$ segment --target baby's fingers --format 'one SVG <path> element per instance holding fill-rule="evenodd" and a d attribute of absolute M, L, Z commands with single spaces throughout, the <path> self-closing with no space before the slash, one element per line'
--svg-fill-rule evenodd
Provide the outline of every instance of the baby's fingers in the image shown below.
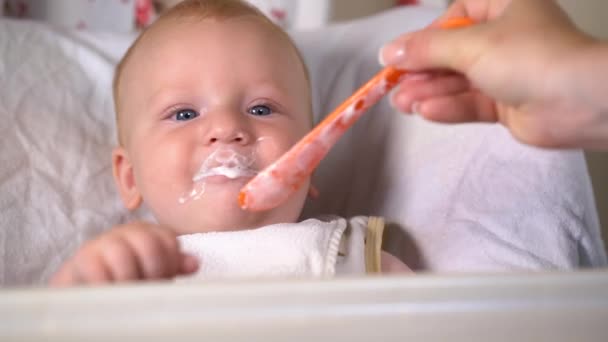
<path fill-rule="evenodd" d="M 109 271 L 114 282 L 124 282 L 138 280 L 143 278 L 143 273 L 133 249 L 128 242 L 121 238 L 115 238 L 103 246 L 103 257 Z"/>
<path fill-rule="evenodd" d="M 188 275 L 193 273 L 197 271 L 199 267 L 199 263 L 197 258 L 191 255 L 182 253 L 181 256 L 180 275 Z"/>
<path fill-rule="evenodd" d="M 175 234 L 165 229 L 153 227 L 148 227 L 148 229 L 135 230 L 131 232 L 125 238 L 133 250 L 136 256 L 141 274 L 143 279 L 170 279 L 181 273 L 182 263 L 182 255 L 179 249 L 179 245 Z"/>
<path fill-rule="evenodd" d="M 88 251 L 84 251 L 76 256 L 62 267 L 53 277 L 50 281 L 50 285 L 53 287 L 63 287 L 87 284 L 103 284 L 111 282 L 113 278 L 110 269 L 102 257 L 98 254 Z"/>

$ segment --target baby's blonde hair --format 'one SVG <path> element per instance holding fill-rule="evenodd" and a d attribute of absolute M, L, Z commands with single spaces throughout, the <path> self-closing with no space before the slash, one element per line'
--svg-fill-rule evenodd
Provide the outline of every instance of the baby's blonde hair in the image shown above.
<path fill-rule="evenodd" d="M 211 18 L 220 20 L 245 16 L 253 16 L 259 19 L 263 23 L 274 29 L 284 39 L 292 46 L 302 65 L 308 86 L 310 89 L 310 77 L 304 59 L 293 41 L 285 31 L 275 24 L 256 8 L 249 4 L 240 0 L 184 0 L 165 12 L 134 41 L 116 67 L 113 82 L 113 93 L 119 144 L 124 143 L 120 122 L 121 107 L 118 98 L 121 79 L 125 66 L 131 58 L 138 45 L 156 27 L 163 23 L 173 19 L 180 18 L 208 19 Z"/>

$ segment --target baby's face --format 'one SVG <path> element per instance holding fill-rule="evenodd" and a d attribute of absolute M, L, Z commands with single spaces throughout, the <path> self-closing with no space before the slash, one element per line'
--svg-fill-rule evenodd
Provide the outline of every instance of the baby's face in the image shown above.
<path fill-rule="evenodd" d="M 241 17 L 219 21 L 213 19 L 164 22 L 143 40 L 125 66 L 118 91 L 124 147 L 117 148 L 114 155 L 114 170 L 123 200 L 130 209 L 137 207 L 142 198 L 160 223 L 171 227 L 181 233 L 242 229 L 281 222 L 294 222 L 300 214 L 308 189 L 307 183 L 285 204 L 274 210 L 261 213 L 252 213 L 241 210 L 237 202 L 238 192 L 255 173 L 275 161 L 310 129 L 310 94 L 303 67 L 293 48 L 279 34 L 255 17 Z"/>

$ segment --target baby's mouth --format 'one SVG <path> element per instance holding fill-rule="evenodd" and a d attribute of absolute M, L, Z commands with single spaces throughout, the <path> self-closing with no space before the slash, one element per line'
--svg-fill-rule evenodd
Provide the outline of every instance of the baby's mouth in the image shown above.
<path fill-rule="evenodd" d="M 221 194 L 217 191 L 223 192 L 228 190 L 228 194 L 241 188 L 245 184 L 241 184 L 257 175 L 260 170 L 259 160 L 255 157 L 259 155 L 272 155 L 272 152 L 278 153 L 279 149 L 272 137 L 260 137 L 253 143 L 246 146 L 236 145 L 219 145 L 202 161 L 200 166 L 191 179 L 192 183 L 189 189 L 178 198 L 179 204 L 184 204 L 190 201 L 198 200 L 207 194 L 214 196 Z M 234 205 L 236 206 L 237 193 L 235 191 L 234 196 Z"/>
<path fill-rule="evenodd" d="M 232 148 L 226 147 L 219 147 L 208 156 L 202 163 L 199 169 L 192 178 L 193 185 L 191 189 L 182 195 L 178 200 L 179 203 L 183 204 L 191 200 L 199 200 L 206 192 L 207 183 L 215 183 L 217 184 L 242 178 L 250 178 L 256 175 L 259 171 L 254 167 L 255 159 L 255 151 L 246 152 L 240 152 Z"/>
<path fill-rule="evenodd" d="M 197 173 L 193 176 L 192 181 L 195 183 L 203 181 L 209 177 L 218 176 L 222 176 L 231 179 L 235 179 L 245 177 L 254 177 L 258 172 L 254 166 L 255 159 L 253 153 L 242 153 L 230 148 L 226 148 L 220 147 L 208 156 L 202 164 Z"/>
<path fill-rule="evenodd" d="M 258 172 L 248 168 L 242 168 L 238 166 L 231 167 L 222 165 L 197 173 L 192 179 L 195 183 L 203 180 L 209 177 L 218 176 L 223 176 L 230 179 L 234 179 L 246 177 L 254 177 Z"/>

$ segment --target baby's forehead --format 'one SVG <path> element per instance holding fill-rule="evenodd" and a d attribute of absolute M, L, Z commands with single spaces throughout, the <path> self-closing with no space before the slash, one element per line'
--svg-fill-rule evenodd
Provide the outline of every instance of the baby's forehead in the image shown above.
<path fill-rule="evenodd" d="M 171 57 L 201 59 L 216 51 L 226 51 L 230 54 L 234 53 L 246 56 L 247 51 L 243 51 L 230 40 L 235 36 L 240 37 L 239 30 L 245 30 L 244 35 L 261 44 L 257 45 L 271 46 L 276 51 L 286 51 L 275 54 L 268 54 L 267 58 L 289 59 L 292 65 L 297 64 L 304 70 L 305 78 L 309 84 L 309 78 L 304 61 L 294 43 L 282 29 L 253 15 L 231 18 L 181 18 L 167 19 L 151 28 L 132 46 L 130 54 L 124 62 L 123 73 L 128 74 L 132 73 L 133 69 L 139 69 L 139 73 L 148 73 L 150 69 L 141 64 L 158 63 L 169 63 L 168 59 Z M 216 32 L 220 39 L 203 39 L 206 32 L 215 28 L 227 28 L 233 34 L 222 40 L 222 34 Z M 203 47 L 206 52 L 195 56 L 191 50 L 201 51 L 201 49 L 187 49 L 194 46 Z M 163 68 L 155 71 L 169 71 L 170 68 Z M 248 22 L 245 26 L 238 24 Z M 158 56 L 167 57 L 163 58 L 153 58 Z"/>
<path fill-rule="evenodd" d="M 159 56 L 181 58 L 203 58 L 220 51 L 230 54 L 247 56 L 247 51 L 243 51 L 241 44 L 248 45 L 254 41 L 259 45 L 278 51 L 281 59 L 299 57 L 297 49 L 289 37 L 279 27 L 274 27 L 254 16 L 234 18 L 179 18 L 166 20 L 145 33 L 133 46 L 131 55 L 125 66 L 127 69 L 142 62 L 151 61 L 151 57 Z M 278 56 L 269 54 L 267 58 L 275 58 Z"/>
<path fill-rule="evenodd" d="M 162 49 L 164 45 L 185 40 L 181 38 L 186 34 L 196 34 L 200 39 L 196 42 L 200 44 L 217 45 L 233 45 L 233 42 L 227 39 L 215 40 L 204 39 L 211 31 L 220 36 L 224 35 L 230 37 L 245 35 L 248 37 L 264 37 L 266 44 L 272 43 L 278 47 L 286 49 L 295 47 L 288 35 L 280 28 L 264 19 L 254 15 L 241 15 L 243 16 L 225 18 L 219 17 L 188 17 L 184 18 L 180 17 L 166 19 L 145 32 L 139 42 L 136 43 L 136 48 L 143 48 L 155 50 Z M 238 45 L 234 47 L 238 51 Z"/>

